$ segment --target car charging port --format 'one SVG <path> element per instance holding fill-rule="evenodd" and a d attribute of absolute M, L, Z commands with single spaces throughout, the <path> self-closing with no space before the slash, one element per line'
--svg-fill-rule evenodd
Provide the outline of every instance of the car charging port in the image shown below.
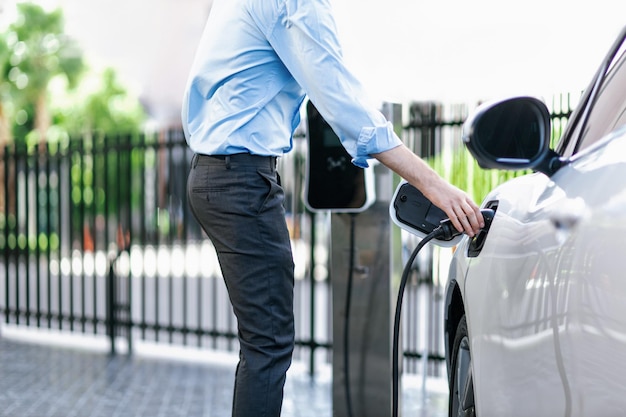
<path fill-rule="evenodd" d="M 468 257 L 475 257 L 479 255 L 482 250 L 484 245 L 492 222 L 498 207 L 498 201 L 491 201 L 486 204 L 486 208 L 481 210 L 483 214 L 483 218 L 485 219 L 485 227 L 480 230 L 478 234 L 471 239 L 468 245 Z M 485 214 L 488 210 L 491 214 Z"/>

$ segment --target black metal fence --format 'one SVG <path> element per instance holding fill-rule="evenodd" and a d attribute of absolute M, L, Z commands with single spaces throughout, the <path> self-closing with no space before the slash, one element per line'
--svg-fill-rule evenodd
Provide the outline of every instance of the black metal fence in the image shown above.
<path fill-rule="evenodd" d="M 133 339 L 226 350 L 236 350 L 236 326 L 213 249 L 189 211 L 186 194 L 186 179 L 192 155 L 187 147 L 180 129 L 165 132 L 111 137 L 81 137 L 32 147 L 11 145 L 0 148 L 0 248 L 0 313 L 8 324 L 108 336 L 114 353 L 122 340 L 132 348 Z M 304 172 L 304 138 L 295 138 L 295 150 L 280 160 L 280 170 L 286 192 L 286 205 L 296 264 L 296 283 L 295 294 L 297 341 L 296 358 L 309 361 L 312 373 L 317 360 L 329 361 L 332 334 L 330 280 L 327 272 L 328 254 L 327 216 L 307 212 L 301 201 Z M 404 342 L 404 354 L 409 372 L 416 369 L 420 359 L 430 359 L 436 364 L 443 360 L 442 329 L 442 296 L 445 283 L 436 267 L 415 275 L 408 287 Z M 412 106 L 410 121 L 403 132 L 405 143 L 426 157 L 434 157 L 441 152 L 447 140 L 458 144 L 459 128 L 467 114 L 467 107 L 457 108 L 449 118 L 441 105 L 428 104 Z M 569 97 L 567 107 L 559 109 L 553 120 L 562 122 L 570 114 Z M 427 330 L 419 329 L 426 322 Z"/>
<path fill-rule="evenodd" d="M 130 136 L 78 138 L 34 147 L 5 146 L 0 161 L 0 249 L 4 255 L 1 260 L 0 307 L 5 323 L 97 335 L 108 335 L 114 353 L 120 340 L 132 345 L 134 339 L 227 350 L 235 350 L 236 326 L 212 247 L 190 213 L 186 199 L 186 179 L 192 155 L 188 149 L 180 129 Z M 332 331 L 330 325 L 330 291 L 327 276 L 311 278 L 311 265 L 315 263 L 316 253 L 325 249 L 324 234 L 316 233 L 315 216 L 305 212 L 300 200 L 304 159 L 295 151 L 293 156 L 282 158 L 280 167 L 287 192 L 286 203 L 296 262 L 297 356 L 309 355 L 312 370 L 319 352 L 328 359 Z"/>

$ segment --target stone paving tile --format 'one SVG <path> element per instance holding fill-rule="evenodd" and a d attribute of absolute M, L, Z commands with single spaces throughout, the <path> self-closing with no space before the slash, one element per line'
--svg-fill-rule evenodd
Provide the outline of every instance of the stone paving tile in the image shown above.
<path fill-rule="evenodd" d="M 192 363 L 122 355 L 112 356 L 101 353 L 32 344 L 0 338 L 0 417 L 221 417 L 229 416 L 235 368 L 230 363 L 222 365 L 216 364 Z M 318 383 L 307 377 L 308 382 L 301 378 L 291 378 L 286 388 L 285 417 L 331 416 L 330 395 L 330 383 Z"/>
<path fill-rule="evenodd" d="M 211 363 L 160 359 L 135 355 L 123 355 L 111 356 L 106 353 L 11 340 L 0 336 L 0 417 L 229 417 L 234 371 L 233 362 Z M 332 413 L 332 383 L 328 377 L 312 378 L 302 370 L 290 371 L 286 388 L 282 417 L 330 417 Z M 409 385 L 403 391 L 403 415 L 419 415 L 423 417 L 447 417 L 446 394 L 441 392 L 429 393 L 426 401 L 422 401 L 421 388 Z"/>

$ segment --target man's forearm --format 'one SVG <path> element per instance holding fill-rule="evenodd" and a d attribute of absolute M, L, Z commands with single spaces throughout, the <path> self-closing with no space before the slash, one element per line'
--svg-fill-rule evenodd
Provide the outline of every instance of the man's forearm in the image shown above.
<path fill-rule="evenodd" d="M 375 158 L 402 177 L 412 185 L 417 188 L 434 204 L 443 210 L 449 217 L 456 229 L 464 232 L 473 237 L 480 228 L 484 227 L 484 220 L 479 208 L 467 194 L 444 179 L 423 160 L 404 145 L 400 145 L 387 151 L 371 155 Z"/>

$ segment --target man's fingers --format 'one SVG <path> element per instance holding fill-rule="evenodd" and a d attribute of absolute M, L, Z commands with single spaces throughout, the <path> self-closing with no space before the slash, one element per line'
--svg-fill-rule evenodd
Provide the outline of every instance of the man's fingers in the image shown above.
<path fill-rule="evenodd" d="M 473 237 L 484 225 L 484 220 L 478 207 L 473 207 L 469 204 L 466 203 L 463 208 L 459 206 L 455 211 L 454 209 L 455 216 L 451 217 L 452 223 L 457 230 L 465 232 L 468 236 Z"/>
<path fill-rule="evenodd" d="M 450 217 L 450 219 L 453 225 L 457 230 L 465 233 L 472 237 L 474 236 L 474 232 L 468 219 L 465 213 L 460 206 L 453 210 L 454 215 Z"/>

